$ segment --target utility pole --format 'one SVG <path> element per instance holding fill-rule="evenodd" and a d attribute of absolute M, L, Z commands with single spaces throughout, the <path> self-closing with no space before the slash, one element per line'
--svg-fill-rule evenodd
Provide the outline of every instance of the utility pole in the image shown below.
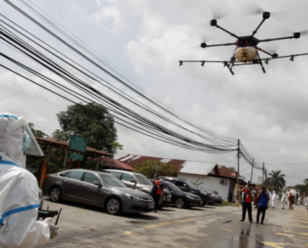
<path fill-rule="evenodd" d="M 252 160 L 252 164 L 251 173 L 250 184 L 252 184 L 253 168 L 254 168 L 254 159 Z"/>
<path fill-rule="evenodd" d="M 240 139 L 238 139 L 238 150 L 237 148 L 238 152 L 238 156 L 237 154 L 238 158 L 237 169 L 237 181 L 238 191 L 239 189 L 239 174 L 240 160 Z"/>
<path fill-rule="evenodd" d="M 263 182 L 262 182 L 264 186 L 265 176 L 265 166 L 263 161 L 263 170 L 262 168 L 263 172 Z"/>

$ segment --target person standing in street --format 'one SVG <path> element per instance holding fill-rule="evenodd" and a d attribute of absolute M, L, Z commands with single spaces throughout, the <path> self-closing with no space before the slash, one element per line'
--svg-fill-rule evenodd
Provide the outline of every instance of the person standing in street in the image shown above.
<path fill-rule="evenodd" d="M 39 190 L 37 180 L 32 173 L 25 169 L 26 161 L 26 154 L 37 156 L 42 156 L 43 154 L 32 133 L 28 125 L 23 117 L 19 118 L 11 114 L 0 114 L 0 247 L 15 248 L 30 248 L 40 245 L 44 245 L 50 239 L 54 238 L 57 234 L 58 227 L 51 223 L 51 218 L 47 218 L 43 221 L 37 220 L 38 216 L 39 198 Z"/>
<path fill-rule="evenodd" d="M 267 191 L 265 187 L 262 187 L 262 191 L 261 192 L 257 197 L 258 207 L 257 214 L 256 223 L 259 223 L 259 218 L 261 213 L 262 213 L 261 222 L 262 225 L 264 222 L 265 215 L 269 200 L 270 200 L 269 193 L 268 195 Z"/>
<path fill-rule="evenodd" d="M 154 200 L 155 205 L 154 208 L 154 212 L 157 212 L 160 198 L 161 198 L 162 191 L 161 186 L 160 178 L 158 174 L 156 174 L 153 181 L 153 186 L 152 191 L 151 193 Z"/>
<path fill-rule="evenodd" d="M 273 191 L 271 196 L 271 200 L 272 208 L 275 208 L 276 195 L 275 191 Z"/>
<path fill-rule="evenodd" d="M 286 208 L 285 207 L 286 200 L 286 196 L 284 192 L 283 192 L 281 197 L 282 209 Z"/>
<path fill-rule="evenodd" d="M 244 189 L 241 190 L 242 194 L 243 194 L 242 201 L 242 218 L 240 220 L 241 222 L 245 221 L 246 213 L 246 209 L 248 212 L 249 222 L 252 223 L 252 204 L 251 206 L 252 199 L 252 195 L 251 191 L 248 186 L 247 184 Z"/>
<path fill-rule="evenodd" d="M 293 206 L 292 206 L 294 202 L 294 197 L 290 191 L 288 199 L 289 203 L 289 209 L 293 209 Z"/>

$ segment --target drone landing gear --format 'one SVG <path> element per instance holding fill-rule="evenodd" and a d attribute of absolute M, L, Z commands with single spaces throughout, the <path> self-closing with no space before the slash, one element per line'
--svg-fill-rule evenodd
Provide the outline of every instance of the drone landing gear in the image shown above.
<path fill-rule="evenodd" d="M 262 60 L 261 60 L 257 49 L 257 55 L 259 59 L 259 63 L 261 67 L 263 72 L 266 73 L 266 72 L 263 65 Z"/>
<path fill-rule="evenodd" d="M 233 64 L 229 63 L 229 65 L 225 60 L 224 65 L 224 67 L 227 67 L 232 75 L 234 75 L 234 73 L 232 69 Z"/>

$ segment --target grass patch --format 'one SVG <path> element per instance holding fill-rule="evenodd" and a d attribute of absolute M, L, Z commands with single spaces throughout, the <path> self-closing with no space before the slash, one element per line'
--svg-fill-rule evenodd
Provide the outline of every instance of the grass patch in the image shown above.
<path fill-rule="evenodd" d="M 237 204 L 229 202 L 223 200 L 221 204 L 219 204 L 223 206 L 227 206 L 238 207 L 242 205 L 238 204 Z"/>

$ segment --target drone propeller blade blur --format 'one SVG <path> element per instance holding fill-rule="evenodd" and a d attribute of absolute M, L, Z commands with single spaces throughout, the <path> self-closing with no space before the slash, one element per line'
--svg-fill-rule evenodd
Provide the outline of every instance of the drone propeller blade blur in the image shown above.
<path fill-rule="evenodd" d="M 253 2 L 249 2 L 249 4 L 244 5 L 240 12 L 241 14 L 246 15 L 260 15 L 260 18 L 263 12 L 270 12 L 271 18 L 275 19 L 275 20 L 280 22 L 285 21 L 291 17 L 292 15 L 292 10 L 290 9 L 286 10 L 274 11 L 269 11 L 271 10 L 261 8 L 260 6 Z"/>
<path fill-rule="evenodd" d="M 227 8 L 226 7 L 221 5 L 222 4 L 211 4 L 210 6 L 211 16 L 212 14 L 212 19 L 216 19 L 217 20 L 222 19 L 230 15 L 231 15 L 232 11 L 231 11 Z"/>

